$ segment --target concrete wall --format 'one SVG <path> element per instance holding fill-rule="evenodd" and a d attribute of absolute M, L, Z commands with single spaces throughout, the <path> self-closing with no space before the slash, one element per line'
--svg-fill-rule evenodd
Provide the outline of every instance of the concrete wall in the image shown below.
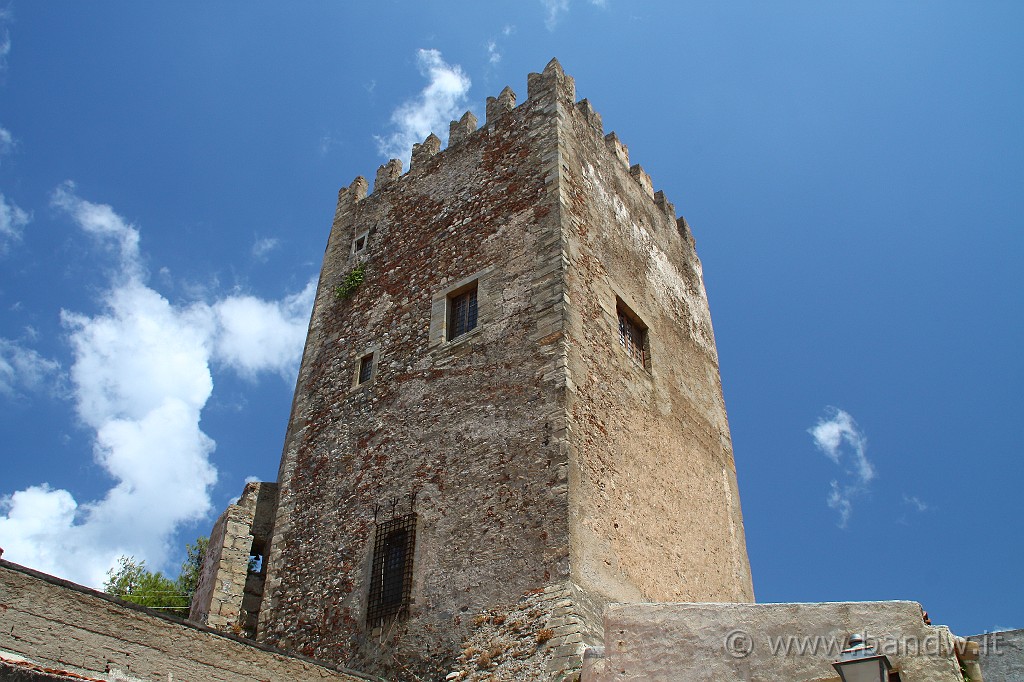
<path fill-rule="evenodd" d="M 25 659 L 37 667 L 7 665 L 0 676 L 17 671 L 28 679 L 49 679 L 42 670 L 65 671 L 94 680 L 193 680 L 235 682 L 258 680 L 327 680 L 350 681 L 367 679 L 302 657 L 295 656 L 132 605 L 87 588 L 0 560 L 0 659 L 15 661 Z"/>
<path fill-rule="evenodd" d="M 1019 682 L 1024 679 L 1024 629 L 1017 629 L 972 636 L 967 639 L 979 643 L 979 662 L 982 672 L 984 682 Z"/>
<path fill-rule="evenodd" d="M 650 680 L 793 682 L 822 682 L 840 679 L 830 664 L 837 660 L 851 633 L 864 633 L 900 672 L 902 682 L 962 682 L 952 637 L 947 628 L 924 625 L 920 605 L 914 602 L 865 602 L 857 603 L 781 604 L 620 604 L 607 607 L 604 618 L 605 637 L 603 650 L 588 650 L 583 669 L 582 682 Z"/>

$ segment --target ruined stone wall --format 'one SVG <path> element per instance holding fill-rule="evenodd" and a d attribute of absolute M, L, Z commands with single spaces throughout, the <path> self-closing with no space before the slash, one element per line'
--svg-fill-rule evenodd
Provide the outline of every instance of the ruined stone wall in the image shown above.
<path fill-rule="evenodd" d="M 277 485 L 272 483 L 253 482 L 247 484 L 238 502 L 229 506 L 218 519 L 211 532 L 198 583 L 191 605 L 189 619 L 222 630 L 251 637 L 255 635 L 257 620 L 263 592 L 265 570 L 250 571 L 250 557 L 263 555 L 270 538 L 276 506 Z"/>
<path fill-rule="evenodd" d="M 560 119 L 561 196 L 566 262 L 566 296 L 572 303 L 568 320 L 569 358 L 568 425 L 571 449 L 570 510 L 572 529 L 572 578 L 585 591 L 612 601 L 754 601 L 730 438 L 709 309 L 700 265 L 689 229 L 640 166 L 629 167 L 628 152 L 614 134 L 605 137 L 600 117 L 585 99 L 564 111 Z M 617 312 L 618 305 L 648 328 L 645 367 L 620 345 Z"/>
<path fill-rule="evenodd" d="M 400 178 L 395 161 L 381 168 L 371 195 L 361 178 L 342 191 L 326 252 L 279 475 L 280 495 L 259 638 L 306 654 L 394 677 L 421 675 L 429 679 L 443 674 L 459 652 L 469 618 L 492 605 L 513 602 L 524 592 L 568 577 L 567 453 L 564 444 L 564 361 L 560 231 L 557 224 L 555 94 L 560 73 L 531 76 L 528 99 L 517 107 L 510 89 L 488 102 L 487 124 L 473 132 L 471 118 L 453 125 L 452 143 L 441 153 L 435 136 L 414 148 L 412 169 Z M 379 630 L 366 628 L 366 603 L 375 521 L 413 510 L 418 515 L 410 616 Z M 478 277 L 479 323 L 476 329 L 448 343 L 440 337 L 445 291 Z M 338 298 L 334 290 L 361 263 L 365 278 L 347 298 Z M 355 385 L 359 358 L 374 354 L 375 374 L 368 383 Z M 366 233 L 365 250 L 354 254 L 353 240 Z"/>
<path fill-rule="evenodd" d="M 368 679 L 328 665 L 276 650 L 124 602 L 93 590 L 0 560 L 0 663 L 0 679 L 38 679 L 145 680 L 181 680 L 219 682 L 240 682 L 282 680 L 326 680 L 353 681 Z"/>

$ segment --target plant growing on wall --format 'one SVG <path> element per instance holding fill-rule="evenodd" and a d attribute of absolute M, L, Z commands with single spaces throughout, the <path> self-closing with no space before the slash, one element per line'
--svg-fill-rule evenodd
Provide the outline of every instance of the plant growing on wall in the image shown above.
<path fill-rule="evenodd" d="M 334 292 L 337 299 L 341 300 L 349 297 L 364 280 L 365 272 L 365 264 L 359 264 L 348 272 L 340 284 L 336 286 Z"/>

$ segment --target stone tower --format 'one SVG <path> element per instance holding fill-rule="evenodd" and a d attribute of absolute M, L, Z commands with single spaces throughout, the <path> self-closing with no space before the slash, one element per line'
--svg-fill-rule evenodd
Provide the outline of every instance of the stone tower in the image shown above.
<path fill-rule="evenodd" d="M 579 635 L 565 639 L 572 651 L 599 638 L 601 606 L 612 601 L 754 601 L 733 458 L 707 299 L 690 229 L 640 166 L 630 166 L 626 149 L 585 100 L 576 103 L 574 82 L 553 59 L 541 74 L 529 74 L 527 99 L 518 106 L 511 88 L 488 100 L 482 127 L 470 112 L 452 124 L 446 150 L 434 134 L 413 148 L 408 174 L 396 159 L 378 169 L 372 193 L 361 176 L 339 193 L 298 381 L 279 474 L 276 516 L 262 568 L 258 640 L 388 677 L 444 678 L 476 613 L 515 602 L 524 594 L 554 590 Z"/>

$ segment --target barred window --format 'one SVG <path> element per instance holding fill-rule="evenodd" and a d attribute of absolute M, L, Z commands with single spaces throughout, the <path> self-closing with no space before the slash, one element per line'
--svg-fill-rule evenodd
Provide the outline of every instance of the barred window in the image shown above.
<path fill-rule="evenodd" d="M 451 297 L 449 301 L 448 340 L 451 340 L 474 329 L 477 325 L 477 287 L 475 282 L 472 288 Z"/>
<path fill-rule="evenodd" d="M 375 627 L 381 625 L 387 618 L 407 614 L 412 584 L 413 553 L 415 542 L 416 514 L 412 513 L 377 524 L 375 539 L 367 614 L 368 626 Z"/>
<path fill-rule="evenodd" d="M 361 384 L 369 381 L 373 374 L 373 363 L 374 355 L 371 353 L 362 357 L 359 362 L 358 379 L 356 384 Z"/>
<path fill-rule="evenodd" d="M 644 368 L 649 370 L 649 360 L 647 332 L 647 327 L 620 302 L 617 307 L 619 342 L 630 357 Z"/>

